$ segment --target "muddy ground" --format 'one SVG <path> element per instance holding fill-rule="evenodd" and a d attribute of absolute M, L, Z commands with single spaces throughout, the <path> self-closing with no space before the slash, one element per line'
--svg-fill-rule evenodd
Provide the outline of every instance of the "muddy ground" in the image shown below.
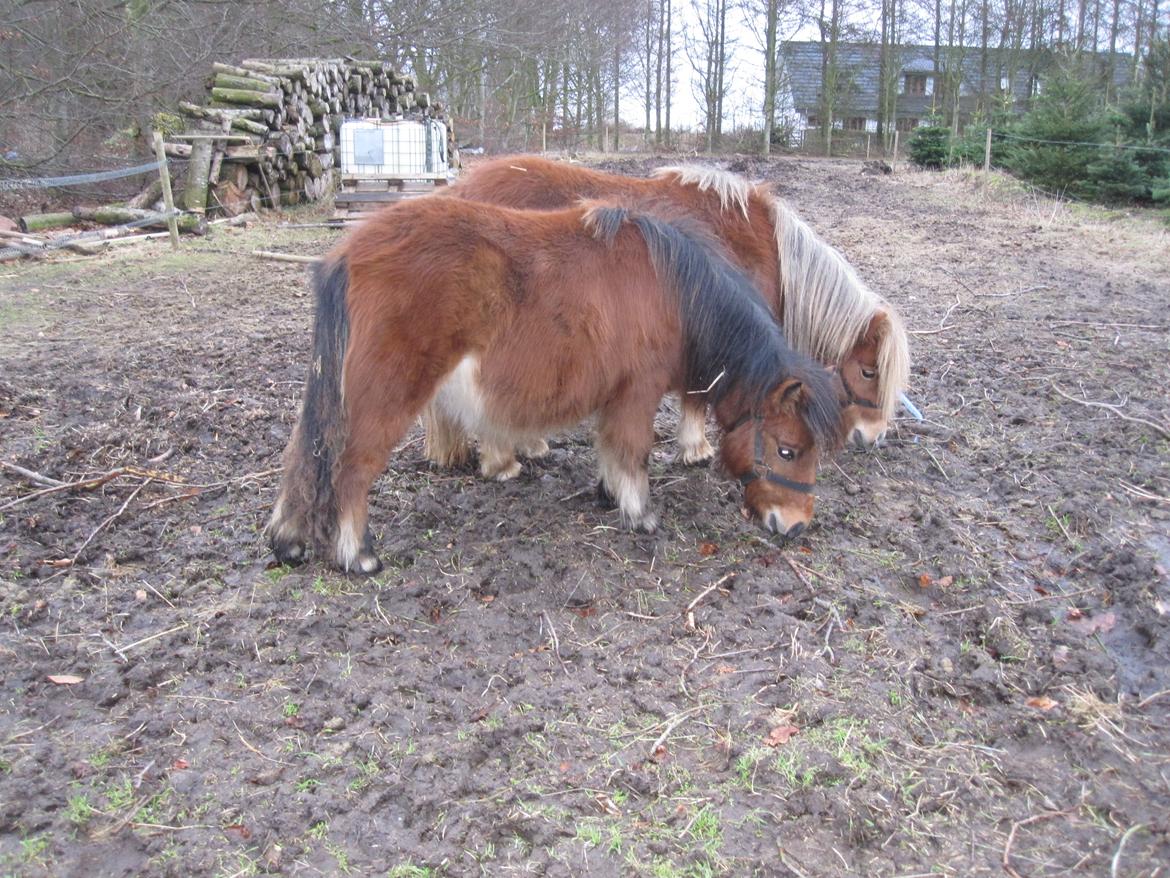
<path fill-rule="evenodd" d="M 845 452 L 821 472 L 817 520 L 798 546 L 782 549 L 741 515 L 739 487 L 716 471 L 676 465 L 671 407 L 663 407 L 651 485 L 664 524 L 656 536 L 628 535 L 593 499 L 595 459 L 587 428 L 554 438 L 552 453 L 506 485 L 426 467 L 417 429 L 376 488 L 371 519 L 389 568 L 374 580 L 348 578 L 320 565 L 273 570 L 260 536 L 305 371 L 310 309 L 305 267 L 250 259 L 253 248 L 321 254 L 339 233 L 322 228 L 222 230 L 173 254 L 163 242 L 90 259 L 0 266 L 0 460 L 66 483 L 116 474 L 102 484 L 51 492 L 8 467 L 0 477 L 0 875 L 435 875 L 666 876 L 1156 875 L 1170 873 L 1170 405 L 1170 242 L 1161 219 L 1047 201 L 996 175 L 861 174 L 859 163 L 781 159 L 733 166 L 778 188 L 904 315 L 914 334 L 912 395 L 928 420 L 902 421 L 878 453 Z M 652 163 L 627 161 L 610 167 L 645 174 Z"/>

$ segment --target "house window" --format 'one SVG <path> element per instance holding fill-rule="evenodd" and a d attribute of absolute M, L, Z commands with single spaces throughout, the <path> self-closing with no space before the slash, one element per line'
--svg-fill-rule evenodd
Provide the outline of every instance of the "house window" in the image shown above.
<path fill-rule="evenodd" d="M 863 131 L 867 130 L 867 119 L 863 116 L 861 117 L 851 117 L 846 120 L 846 129 L 852 131 Z"/>
<path fill-rule="evenodd" d="M 928 94 L 927 85 L 929 77 L 924 74 L 906 74 L 904 81 L 904 94 L 912 96 L 924 96 Z"/>
<path fill-rule="evenodd" d="M 1032 75 L 1030 91 L 1031 96 L 1037 96 L 1042 94 L 1042 83 L 1040 79 L 1037 75 Z"/>
<path fill-rule="evenodd" d="M 909 117 L 901 117 L 896 120 L 896 130 L 900 132 L 907 133 L 918 127 L 919 121 L 917 118 Z"/>
<path fill-rule="evenodd" d="M 809 115 L 807 122 L 807 127 L 811 129 L 820 127 L 820 122 L 819 117 L 814 115 Z"/>
<path fill-rule="evenodd" d="M 1010 90 L 1010 82 L 1008 76 L 1001 76 L 999 83 L 999 88 L 1001 92 L 1006 92 Z"/>

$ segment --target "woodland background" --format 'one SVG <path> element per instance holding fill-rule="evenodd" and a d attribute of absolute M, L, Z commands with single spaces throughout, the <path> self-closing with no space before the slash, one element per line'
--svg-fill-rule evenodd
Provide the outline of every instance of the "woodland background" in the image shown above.
<path fill-rule="evenodd" d="M 1146 60 L 1170 26 L 1169 0 L 595 0 L 331 0 L 70 0 L 0 0 L 0 173 L 45 175 L 120 163 L 129 155 L 146 155 L 146 133 L 157 113 L 172 112 L 179 99 L 199 99 L 212 61 L 237 62 L 244 57 L 377 56 L 408 72 L 448 107 L 460 142 L 493 150 L 670 148 L 767 151 L 776 132 L 776 94 L 784 75 L 776 47 L 784 38 L 819 39 L 825 44 L 825 109 L 835 103 L 834 47 L 844 41 L 881 45 L 885 60 L 899 44 L 933 45 L 936 51 L 1023 60 L 1047 52 L 1060 59 L 1087 88 L 1094 136 L 1123 136 L 1102 112 L 1133 95 L 1113 95 L 1093 83 L 1108 80 L 1112 64 L 1130 65 L 1130 79 L 1146 89 L 1145 142 L 1158 143 L 1167 127 L 1169 71 L 1148 75 Z M 891 136 L 897 64 L 884 64 L 890 93 L 880 109 L 879 140 Z M 978 96 L 987 121 L 996 117 L 995 95 Z"/>

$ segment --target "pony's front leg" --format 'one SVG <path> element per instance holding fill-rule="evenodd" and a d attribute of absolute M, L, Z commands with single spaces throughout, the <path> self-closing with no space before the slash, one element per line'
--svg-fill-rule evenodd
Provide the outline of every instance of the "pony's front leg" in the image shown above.
<path fill-rule="evenodd" d="M 650 508 L 647 464 L 654 438 L 653 419 L 661 394 L 644 393 L 639 396 L 627 393 L 611 401 L 601 412 L 598 419 L 597 447 L 600 473 L 599 497 L 617 504 L 623 525 L 633 530 L 652 533 L 657 529 L 657 516 Z"/>
<path fill-rule="evenodd" d="M 425 408 L 422 417 L 425 435 L 424 452 L 427 459 L 437 466 L 445 468 L 463 466 L 471 456 L 471 441 L 461 424 L 451 418 L 433 400 Z"/>
<path fill-rule="evenodd" d="M 692 466 L 706 464 L 714 458 L 715 452 L 706 435 L 706 415 L 707 407 L 704 395 L 683 393 L 681 397 L 681 411 L 678 427 L 677 439 L 681 452 L 681 459 L 684 465 Z"/>
<path fill-rule="evenodd" d="M 513 442 L 510 437 L 485 434 L 480 437 L 479 451 L 480 471 L 483 478 L 500 481 L 506 481 L 519 475 L 522 469 L 521 464 L 516 460 Z"/>

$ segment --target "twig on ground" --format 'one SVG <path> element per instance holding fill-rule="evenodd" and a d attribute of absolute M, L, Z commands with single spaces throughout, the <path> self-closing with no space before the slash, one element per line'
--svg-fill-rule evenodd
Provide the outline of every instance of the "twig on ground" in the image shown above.
<path fill-rule="evenodd" d="M 279 253 L 261 250 L 255 250 L 250 254 L 255 257 L 267 260 L 297 263 L 314 264 L 321 261 L 319 257 L 312 257 L 300 255 Z"/>
<path fill-rule="evenodd" d="M 791 558 L 784 556 L 785 561 L 804 586 L 810 590 L 814 590 L 814 587 L 811 582 Z"/>
<path fill-rule="evenodd" d="M 1140 830 L 1144 828 L 1144 824 L 1136 824 L 1125 831 L 1120 840 L 1116 851 L 1112 859 L 1110 872 L 1111 878 L 1117 878 L 1120 859 L 1125 845 L 1131 836 Z"/>
<path fill-rule="evenodd" d="M 256 747 L 249 743 L 240 730 L 233 718 L 232 723 L 237 732 L 238 737 L 247 749 L 259 756 L 263 759 L 278 765 L 285 766 L 290 764 L 270 757 Z"/>
<path fill-rule="evenodd" d="M 20 466 L 15 464 L 4 461 L 0 461 L 0 466 L 18 474 L 35 483 L 51 487 L 63 487 L 66 483 Z"/>
<path fill-rule="evenodd" d="M 666 727 L 649 749 L 648 756 L 651 760 L 656 761 L 656 754 L 658 750 L 665 742 L 673 730 L 699 709 L 698 707 L 691 708 L 678 714 L 669 721 Z"/>
<path fill-rule="evenodd" d="M 1126 414 L 1122 411 L 1120 405 L 1090 400 L 1080 399 L 1065 392 L 1052 381 L 1049 385 L 1061 396 L 1070 401 L 1088 407 L 1102 408 L 1112 412 L 1124 420 L 1144 425 L 1154 430 L 1164 437 L 1170 439 L 1170 427 L 1147 419 Z"/>
<path fill-rule="evenodd" d="M 68 490 L 91 490 L 129 473 L 126 468 L 118 468 L 100 476 L 85 480 L 64 483 L 39 490 L 17 498 L 0 506 L 0 512 L 16 506 L 20 504 L 39 497 Z"/>
<path fill-rule="evenodd" d="M 778 850 L 779 858 L 782 865 L 796 876 L 796 878 L 808 878 L 807 874 L 795 866 L 788 858 L 785 853 L 784 849 L 781 846 Z"/>
<path fill-rule="evenodd" d="M 148 477 L 136 487 L 119 508 L 116 512 L 104 519 L 90 534 L 77 550 L 70 560 L 70 567 L 76 566 L 78 558 L 85 549 L 100 532 L 124 513 L 130 504 L 146 486 L 153 482 L 153 478 Z"/>
<path fill-rule="evenodd" d="M 1019 829 L 1037 822 L 1071 814 L 1071 810 L 1060 810 L 1034 815 L 1021 821 L 1014 822 L 1009 833 L 1004 849 L 1001 863 L 1004 870 L 1014 878 L 1023 878 L 1011 865 L 1011 849 L 1014 843 L 1016 835 Z"/>
<path fill-rule="evenodd" d="M 1057 525 L 1067 541 L 1070 545 L 1075 547 L 1077 545 L 1059 516 L 1057 516 L 1050 504 L 1046 504 L 1046 508 L 1050 515 Z"/>
<path fill-rule="evenodd" d="M 726 582 L 736 576 L 736 572 L 731 572 L 722 577 L 710 586 L 705 589 L 687 605 L 682 614 L 684 618 L 687 630 L 695 630 L 694 610 L 705 597 L 722 586 Z"/>
<path fill-rule="evenodd" d="M 555 656 L 560 663 L 564 672 L 568 675 L 569 671 L 565 662 L 561 656 L 559 649 L 559 639 L 552 621 L 547 612 L 542 612 L 543 619 L 548 625 Z"/>

